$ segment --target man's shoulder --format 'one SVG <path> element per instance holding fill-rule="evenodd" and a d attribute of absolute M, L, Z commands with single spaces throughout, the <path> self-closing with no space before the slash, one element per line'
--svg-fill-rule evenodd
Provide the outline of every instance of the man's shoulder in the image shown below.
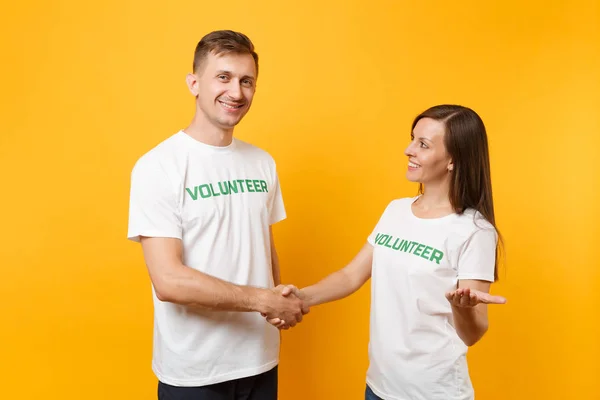
<path fill-rule="evenodd" d="M 275 164 L 274 157 L 266 150 L 262 148 L 243 140 L 239 139 L 235 139 L 236 141 L 236 149 L 246 155 L 259 159 L 268 161 Z"/>
<path fill-rule="evenodd" d="M 177 161 L 178 155 L 182 148 L 180 131 L 174 134 L 173 134 L 152 147 L 140 156 L 135 162 L 133 168 L 133 172 L 139 171 L 152 170 L 163 168 L 165 164 L 168 164 L 169 160 Z"/>
<path fill-rule="evenodd" d="M 135 163 L 136 166 L 149 166 L 155 164 L 159 164 L 163 161 L 173 158 L 176 158 L 178 153 L 182 150 L 181 134 L 178 132 L 159 142 L 149 149 L 138 158 Z"/>

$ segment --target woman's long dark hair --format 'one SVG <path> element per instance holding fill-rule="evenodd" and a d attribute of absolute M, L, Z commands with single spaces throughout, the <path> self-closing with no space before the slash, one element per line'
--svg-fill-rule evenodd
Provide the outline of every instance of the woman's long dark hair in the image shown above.
<path fill-rule="evenodd" d="M 412 131 L 421 118 L 430 118 L 442 122 L 445 126 L 445 146 L 453 162 L 453 167 L 449 190 L 449 198 L 452 208 L 456 213 L 461 214 L 468 208 L 476 210 L 495 228 L 498 235 L 498 242 L 495 261 L 494 278 L 498 280 L 498 266 L 502 239 L 496 225 L 494 211 L 487 135 L 485 126 L 479 115 L 471 109 L 457 105 L 438 105 L 428 109 L 416 117 L 412 125 Z M 419 188 L 420 194 L 424 192 L 422 183 Z"/>

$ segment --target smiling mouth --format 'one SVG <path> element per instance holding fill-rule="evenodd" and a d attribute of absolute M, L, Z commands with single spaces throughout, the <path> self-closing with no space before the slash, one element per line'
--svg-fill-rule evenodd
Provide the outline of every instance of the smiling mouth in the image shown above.
<path fill-rule="evenodd" d="M 414 163 L 409 161 L 408 166 L 411 168 L 420 168 L 420 165 Z"/>
<path fill-rule="evenodd" d="M 218 102 L 225 107 L 225 108 L 233 110 L 242 108 L 245 104 L 234 104 L 228 103 L 221 101 Z"/>

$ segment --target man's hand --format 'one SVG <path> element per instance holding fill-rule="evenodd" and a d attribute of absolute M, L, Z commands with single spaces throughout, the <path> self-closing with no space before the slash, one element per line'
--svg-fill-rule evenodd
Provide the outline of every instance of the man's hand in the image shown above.
<path fill-rule="evenodd" d="M 268 294 L 265 300 L 265 311 L 260 313 L 271 323 L 279 328 L 286 329 L 293 327 L 298 323 L 302 321 L 302 316 L 308 312 L 300 296 L 292 295 L 293 290 L 285 285 L 280 285 L 267 291 Z"/>
<path fill-rule="evenodd" d="M 284 298 L 294 298 L 298 299 L 303 302 L 305 297 L 303 293 L 298 288 L 293 285 L 281 285 L 274 289 L 279 290 L 280 296 Z M 296 325 L 296 322 L 279 317 L 271 317 L 263 313 L 262 315 L 267 318 L 268 322 L 277 328 L 286 330 Z M 302 315 L 306 314 L 311 310 L 307 307 L 302 304 L 302 306 L 300 318 L 297 322 L 300 322 L 302 319 Z"/>
<path fill-rule="evenodd" d="M 508 301 L 504 297 L 491 295 L 487 293 L 473 289 L 468 288 L 460 288 L 450 292 L 446 293 L 446 297 L 453 307 L 474 307 L 480 303 L 487 304 L 504 304 Z"/>

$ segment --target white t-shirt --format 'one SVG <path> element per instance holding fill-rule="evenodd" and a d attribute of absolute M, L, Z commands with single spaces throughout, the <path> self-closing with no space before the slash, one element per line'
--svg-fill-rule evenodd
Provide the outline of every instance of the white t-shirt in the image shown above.
<path fill-rule="evenodd" d="M 273 288 L 269 226 L 286 217 L 274 160 L 268 153 L 252 145 L 236 139 L 227 147 L 217 147 L 203 144 L 180 130 L 142 156 L 134 166 L 131 178 L 130 207 L 128 239 L 139 242 L 139 236 L 179 238 L 183 244 L 183 263 L 192 268 L 235 284 L 266 288 Z M 153 287 L 154 315 L 153 359 L 152 369 L 161 382 L 176 386 L 201 386 L 263 373 L 277 365 L 279 358 L 279 331 L 271 325 L 257 312 L 227 312 L 198 310 L 172 303 L 159 301 Z"/>
<path fill-rule="evenodd" d="M 394 200 L 388 206 L 367 241 L 374 246 L 372 273 L 372 288 L 369 353 L 370 363 L 366 381 L 376 395 L 386 400 L 466 400 L 475 398 L 466 360 L 467 347 L 458 336 L 454 327 L 451 306 L 445 296 L 446 292 L 455 289 L 458 280 L 473 279 L 493 282 L 497 236 L 495 229 L 478 213 L 468 209 L 463 215 L 454 214 L 434 219 L 422 219 L 415 216 L 410 207 L 417 197 Z"/>

